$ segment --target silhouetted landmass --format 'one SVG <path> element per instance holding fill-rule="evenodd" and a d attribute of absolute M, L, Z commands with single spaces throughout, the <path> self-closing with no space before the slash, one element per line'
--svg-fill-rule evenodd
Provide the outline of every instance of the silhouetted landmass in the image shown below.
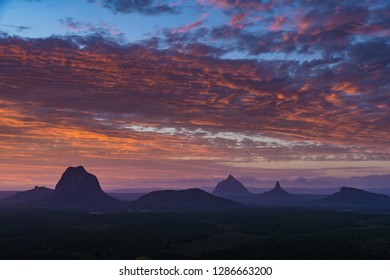
<path fill-rule="evenodd" d="M 18 193 L 4 200 L 0 208 L 0 259 L 134 259 L 138 258 L 155 259 L 390 259 L 390 197 L 357 189 L 344 187 L 338 192 L 328 196 L 293 194 L 284 190 L 278 181 L 273 189 L 258 195 L 252 195 L 233 175 L 218 184 L 214 192 L 243 201 L 246 205 L 208 193 L 200 189 L 155 191 L 144 195 L 127 193 L 134 202 L 119 201 L 103 192 L 97 178 L 80 166 L 68 168 L 61 177 L 54 190 L 42 187 Z"/>
<path fill-rule="evenodd" d="M 378 194 L 358 189 L 346 187 L 342 187 L 340 191 L 318 201 L 318 205 L 342 210 L 357 211 L 379 211 L 390 211 L 390 197 L 386 195 L 382 194 Z"/>
<path fill-rule="evenodd" d="M 213 195 L 229 199 L 240 202 L 245 202 L 252 197 L 253 197 L 253 194 L 249 192 L 247 188 L 240 182 L 231 175 L 229 175 L 226 180 L 220 181 L 212 192 Z"/>
<path fill-rule="evenodd" d="M 292 194 L 284 190 L 280 185 L 278 180 L 275 185 L 274 189 L 265 192 L 257 195 L 251 200 L 247 203 L 254 205 L 261 206 L 300 206 L 309 201 L 314 200 L 318 198 L 317 196 L 307 196 Z"/>
<path fill-rule="evenodd" d="M 142 196 L 131 205 L 132 208 L 141 210 L 164 211 L 188 211 L 192 212 L 203 211 L 218 211 L 225 210 L 242 208 L 243 206 L 236 202 L 215 196 L 199 189 L 190 189 L 186 190 L 175 190 L 155 191 Z"/>
<path fill-rule="evenodd" d="M 56 185 L 54 192 L 40 202 L 45 206 L 51 208 L 74 209 L 99 210 L 107 210 L 125 208 L 126 204 L 108 195 L 102 190 L 99 182 L 96 176 L 86 171 L 83 166 L 71 167 L 67 168 Z"/>
<path fill-rule="evenodd" d="M 77 167 L 69 167 L 62 175 L 54 190 L 43 187 L 36 187 L 31 190 L 16 193 L 7 199 L 1 201 L 1 204 L 10 207 L 14 206 L 19 208 L 24 207 L 62 209 L 81 209 L 89 211 L 95 210 L 100 211 L 125 210 L 127 209 L 127 204 L 108 195 L 102 190 L 98 180 L 95 175 L 89 173 L 81 166 Z"/>
<path fill-rule="evenodd" d="M 22 203 L 29 202 L 42 199 L 42 198 L 46 197 L 54 192 L 54 190 L 49 188 L 43 187 L 35 186 L 34 189 L 18 192 L 9 197 L 4 200 L 4 202 L 9 203 Z"/>
<path fill-rule="evenodd" d="M 98 202 L 107 200 L 107 199 L 111 200 L 111 197 L 104 193 L 96 176 L 87 172 L 81 165 L 77 167 L 69 167 L 62 175 L 59 181 L 56 185 L 54 194 L 52 196 L 53 199 L 61 201 L 88 201 L 86 202 L 94 201 Z"/>

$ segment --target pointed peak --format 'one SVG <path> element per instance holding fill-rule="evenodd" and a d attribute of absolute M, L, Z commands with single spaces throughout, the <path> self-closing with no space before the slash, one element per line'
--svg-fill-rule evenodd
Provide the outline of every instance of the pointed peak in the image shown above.
<path fill-rule="evenodd" d="M 278 180 L 275 185 L 275 188 L 273 189 L 277 190 L 281 190 L 282 189 L 280 184 Z"/>
<path fill-rule="evenodd" d="M 226 180 L 236 180 L 230 173 Z"/>

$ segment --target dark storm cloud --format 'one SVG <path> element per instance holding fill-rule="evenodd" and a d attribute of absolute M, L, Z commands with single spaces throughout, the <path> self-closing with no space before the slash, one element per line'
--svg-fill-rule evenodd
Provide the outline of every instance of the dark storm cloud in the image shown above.
<path fill-rule="evenodd" d="M 176 8 L 168 5 L 159 3 L 159 1 L 151 0 L 88 0 L 89 3 L 94 3 L 99 4 L 108 9 L 116 13 L 120 13 L 124 14 L 129 13 L 134 13 L 134 12 L 143 14 L 148 15 L 169 14 L 173 14 L 178 12 Z"/>

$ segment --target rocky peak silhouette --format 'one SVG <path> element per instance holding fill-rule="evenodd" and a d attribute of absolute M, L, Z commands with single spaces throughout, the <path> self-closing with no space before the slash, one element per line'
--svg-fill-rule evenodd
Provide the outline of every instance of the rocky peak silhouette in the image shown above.
<path fill-rule="evenodd" d="M 76 167 L 68 167 L 62 175 L 60 179 L 55 188 L 55 196 L 58 197 L 68 198 L 73 197 L 89 197 L 91 198 L 100 196 L 105 195 L 102 189 L 96 176 L 92 174 L 87 172 L 83 166 Z"/>

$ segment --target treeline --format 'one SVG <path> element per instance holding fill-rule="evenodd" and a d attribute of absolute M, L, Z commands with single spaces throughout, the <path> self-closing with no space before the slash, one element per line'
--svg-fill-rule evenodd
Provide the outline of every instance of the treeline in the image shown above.
<path fill-rule="evenodd" d="M 322 212 L 286 209 L 254 209 L 213 213 L 131 213 L 94 215 L 82 213 L 40 210 L 12 210 L 0 211 L 0 259 L 216 259 L 390 259 L 390 216 L 366 214 L 331 212 Z"/>

